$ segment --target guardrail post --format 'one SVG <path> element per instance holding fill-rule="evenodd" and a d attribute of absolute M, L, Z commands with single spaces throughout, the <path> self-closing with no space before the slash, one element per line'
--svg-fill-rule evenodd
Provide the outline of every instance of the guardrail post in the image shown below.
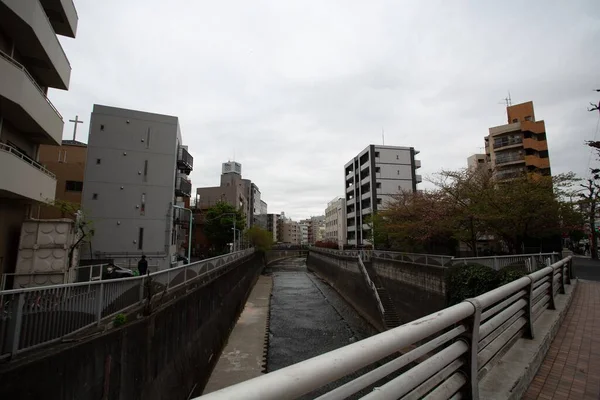
<path fill-rule="evenodd" d="M 526 277 L 531 281 L 527 287 L 526 302 L 527 300 L 526 311 L 526 318 L 527 322 L 524 336 L 528 337 L 529 339 L 533 339 L 535 335 L 534 329 L 533 318 L 533 288 L 534 280 L 529 276 Z"/>
<path fill-rule="evenodd" d="M 498 271 L 499 269 L 499 261 L 497 257 L 494 257 L 493 260 L 493 266 L 494 270 Z"/>
<path fill-rule="evenodd" d="M 559 293 L 561 294 L 565 294 L 565 273 L 568 272 L 568 264 L 569 260 L 561 265 L 560 270 L 561 271 L 560 276 L 559 285 L 560 283 Z"/>
<path fill-rule="evenodd" d="M 13 318 L 10 319 L 10 324 L 8 328 L 9 334 L 12 334 L 11 347 L 11 355 L 14 355 L 18 352 L 19 348 L 21 332 L 23 311 L 25 300 L 25 293 L 19 293 L 17 298 L 16 305 L 13 306 Z"/>
<path fill-rule="evenodd" d="M 553 267 L 552 270 L 550 274 L 550 289 L 549 287 L 550 293 L 550 298 L 549 302 L 548 309 L 555 310 L 556 310 L 555 299 L 555 281 L 554 279 L 555 271 Z"/>
<path fill-rule="evenodd" d="M 96 321 L 97 325 L 100 325 L 100 322 L 102 318 L 103 299 L 104 297 L 104 288 L 105 284 L 101 283 L 99 286 L 99 292 L 97 296 L 96 313 Z"/>
<path fill-rule="evenodd" d="M 566 283 L 570 285 L 571 283 L 571 279 L 573 276 L 573 269 L 572 262 L 573 258 L 571 257 L 568 262 L 567 272 L 566 277 Z"/>
<path fill-rule="evenodd" d="M 481 320 L 482 307 L 477 299 L 474 298 L 465 300 L 473 305 L 474 309 L 474 312 L 472 316 L 466 320 L 467 326 L 467 331 L 463 338 L 466 339 L 469 349 L 466 355 L 467 359 L 463 370 L 467 378 L 467 383 L 465 386 L 465 398 L 474 400 L 478 400 L 479 398 L 478 360 L 477 359 L 479 347 L 479 332 Z"/>

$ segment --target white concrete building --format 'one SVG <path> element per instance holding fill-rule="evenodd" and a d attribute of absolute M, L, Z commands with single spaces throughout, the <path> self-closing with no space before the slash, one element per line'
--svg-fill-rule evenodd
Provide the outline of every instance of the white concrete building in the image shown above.
<path fill-rule="evenodd" d="M 90 123 L 90 132 L 82 198 L 83 207 L 94 224 L 95 234 L 92 239 L 90 256 L 117 260 L 128 265 L 134 265 L 142 254 L 146 255 L 150 265 L 157 265 L 159 269 L 168 268 L 177 263 L 177 254 L 186 250 L 182 246 L 186 238 L 183 226 L 187 229 L 189 214 L 173 207 L 190 197 L 192 187 L 188 177 L 193 167 L 193 159 L 183 144 L 178 117 L 97 105 L 94 105 Z"/>
<path fill-rule="evenodd" d="M 490 168 L 489 161 L 488 163 L 486 154 L 473 154 L 467 158 L 467 165 L 469 170 L 474 170 L 480 168 Z"/>
<path fill-rule="evenodd" d="M 301 221 L 299 224 L 299 232 L 300 244 L 303 245 L 307 245 L 309 242 L 309 235 L 310 223 L 306 221 Z"/>
<path fill-rule="evenodd" d="M 421 167 L 421 161 L 414 158 L 419 152 L 411 147 L 371 145 L 362 151 L 345 165 L 344 171 L 346 196 L 347 228 L 347 242 L 351 245 L 365 245 L 371 243 L 371 229 L 367 222 L 367 217 L 381 209 L 385 208 L 387 203 L 392 200 L 394 195 L 402 191 L 413 192 L 417 190 L 417 184 L 422 181 L 421 176 L 416 174 L 416 170 Z"/>
<path fill-rule="evenodd" d="M 325 211 L 325 226 L 324 241 L 336 243 L 341 250 L 346 242 L 346 203 L 344 198 L 338 197 L 329 202 Z"/>
<path fill-rule="evenodd" d="M 38 205 L 55 199 L 56 176 L 39 163 L 39 147 L 43 144 L 61 146 L 64 118 L 48 98 L 49 88 L 69 89 L 71 70 L 69 61 L 57 36 L 75 37 L 78 23 L 78 17 L 73 1 L 35 0 L 0 0 L 0 273 L 15 273 L 21 228 L 24 221 L 32 215 L 31 211 Z"/>

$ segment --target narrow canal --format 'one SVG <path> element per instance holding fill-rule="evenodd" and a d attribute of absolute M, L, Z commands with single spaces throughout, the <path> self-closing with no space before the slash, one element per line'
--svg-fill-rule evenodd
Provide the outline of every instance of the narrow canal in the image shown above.
<path fill-rule="evenodd" d="M 270 372 L 327 352 L 376 334 L 376 330 L 362 318 L 353 309 L 340 295 L 317 276 L 307 270 L 305 258 L 295 258 L 280 261 L 266 268 L 265 273 L 273 276 L 273 287 L 271 299 L 268 356 L 266 369 Z M 304 398 L 313 398 L 349 380 L 349 379 L 332 384 L 308 395 Z"/>

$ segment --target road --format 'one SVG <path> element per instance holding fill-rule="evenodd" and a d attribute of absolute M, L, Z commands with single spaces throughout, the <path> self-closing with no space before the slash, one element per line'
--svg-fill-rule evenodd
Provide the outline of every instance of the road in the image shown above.
<path fill-rule="evenodd" d="M 304 258 L 295 258 L 281 261 L 267 268 L 266 273 L 273 275 L 273 282 L 270 313 L 270 330 L 267 364 L 268 372 L 305 360 L 365 338 L 378 332 L 364 320 L 329 286 L 312 273 L 307 270 Z M 312 398 L 339 385 L 339 383 L 326 386 L 322 391 L 312 393 L 305 398 Z"/>
<path fill-rule="evenodd" d="M 600 260 L 593 260 L 589 258 L 585 257 L 578 256 L 574 256 L 573 259 L 574 272 L 576 277 L 583 280 L 600 281 Z"/>

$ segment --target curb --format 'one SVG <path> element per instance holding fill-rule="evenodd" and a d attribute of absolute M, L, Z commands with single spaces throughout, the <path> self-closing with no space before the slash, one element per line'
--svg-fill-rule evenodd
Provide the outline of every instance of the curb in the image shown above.
<path fill-rule="evenodd" d="M 271 303 L 273 287 L 273 279 L 270 275 L 271 283 L 271 289 L 269 295 L 268 306 L 268 311 L 266 321 L 265 329 L 265 333 L 263 341 L 263 348 L 262 363 L 261 361 L 262 367 L 262 373 L 264 374 L 268 373 L 268 354 L 270 342 L 270 330 L 271 308 Z"/>

